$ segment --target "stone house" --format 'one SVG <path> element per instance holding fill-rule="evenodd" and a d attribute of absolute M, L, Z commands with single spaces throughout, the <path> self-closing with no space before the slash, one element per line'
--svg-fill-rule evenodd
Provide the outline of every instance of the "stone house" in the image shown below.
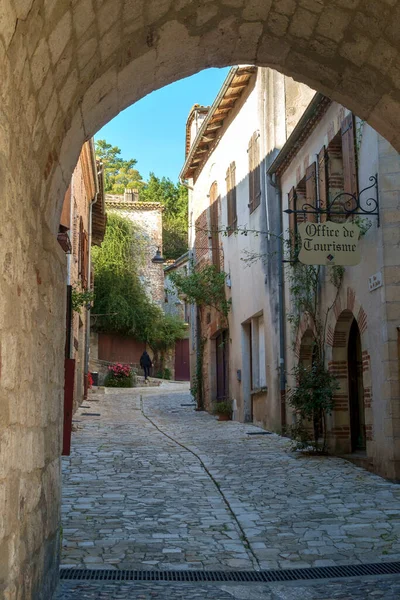
<path fill-rule="evenodd" d="M 331 451 L 348 456 L 362 465 L 387 477 L 399 479 L 400 473 L 400 430 L 398 426 L 400 293 L 399 283 L 400 259 L 398 248 L 400 237 L 397 217 L 393 211 L 397 208 L 400 189 L 400 159 L 397 151 L 371 127 L 342 106 L 317 92 L 269 169 L 277 184 L 276 203 L 281 203 L 283 212 L 288 209 L 301 210 L 306 203 L 318 209 L 331 207 L 331 214 L 283 214 L 283 228 L 286 234 L 297 231 L 300 222 L 306 219 L 309 223 L 342 222 L 357 222 L 366 229 L 359 242 L 361 260 L 358 265 L 345 267 L 342 283 L 338 289 L 330 279 L 331 270 L 322 266 L 319 280 L 321 313 L 326 320 L 324 336 L 326 362 L 341 384 L 335 395 L 333 412 L 328 418 L 328 440 Z M 285 318 L 285 330 L 288 385 L 294 385 L 290 372 L 299 361 L 305 365 L 312 364 L 313 340 L 313 324 L 307 315 L 301 313 L 299 326 L 293 329 Z M 293 298 L 286 284 L 284 312 L 286 316 L 293 312 Z M 357 211 L 354 216 L 335 216 L 335 212 L 344 208 Z M 290 425 L 295 417 L 286 406 L 286 421 Z M 335 250 L 328 256 L 334 260 Z"/>
<path fill-rule="evenodd" d="M 184 299 L 180 298 L 175 287 L 170 280 L 171 273 L 178 271 L 187 274 L 189 267 L 189 251 L 177 259 L 164 267 L 164 286 L 165 290 L 164 308 L 164 312 L 177 317 L 188 324 L 187 335 L 182 340 L 176 340 L 173 360 L 169 360 L 172 368 L 172 379 L 180 381 L 190 381 L 190 375 L 189 337 L 189 314 L 190 306 Z"/>
<path fill-rule="evenodd" d="M 65 195 L 60 221 L 58 239 L 67 256 L 67 300 L 65 356 L 66 362 L 66 377 L 65 388 L 72 401 L 73 413 L 86 396 L 88 387 L 88 372 L 90 325 L 89 312 L 86 305 L 81 305 L 74 311 L 73 300 L 75 295 L 92 289 L 93 283 L 90 253 L 91 245 L 100 245 L 104 237 L 106 222 L 103 187 L 102 167 L 96 162 L 93 139 L 83 145 L 78 162 L 73 172 L 69 187 Z"/>
<path fill-rule="evenodd" d="M 225 295 L 231 300 L 231 309 L 226 320 L 214 309 L 200 311 L 192 306 L 190 317 L 191 374 L 195 372 L 199 333 L 206 338 L 203 376 L 206 406 L 224 398 L 232 399 L 235 419 L 254 422 L 272 431 L 283 432 L 293 423 L 294 417 L 286 399 L 287 388 L 295 383 L 290 373 L 299 360 L 308 365 L 312 359 L 310 324 L 306 315 L 300 315 L 299 331 L 294 339 L 289 321 L 292 308 L 283 246 L 279 240 L 303 218 L 298 214 L 296 222 L 283 211 L 307 203 L 325 203 L 342 191 L 355 194 L 371 185 L 370 177 L 377 175 L 377 190 L 373 184 L 363 201 L 378 193 L 380 201 L 380 227 L 376 216 L 366 216 L 371 226 L 360 242 L 362 259 L 359 265 L 346 268 L 338 296 L 326 277 L 321 279 L 321 307 L 327 309 L 332 305 L 327 322 L 325 343 L 327 365 L 338 376 L 340 388 L 335 396 L 335 408 L 328 424 L 330 451 L 351 456 L 365 466 L 387 477 L 399 478 L 398 386 L 399 304 L 398 284 L 399 260 L 395 245 L 400 242 L 396 212 L 400 183 L 400 163 L 397 152 L 369 126 L 326 97 L 272 70 L 245 66 L 232 68 L 211 108 L 203 110 L 196 124 L 192 109 L 187 129 L 186 158 L 181 174 L 191 188 L 189 194 L 189 247 L 196 266 L 211 263 L 226 273 Z"/>
<path fill-rule="evenodd" d="M 143 241 L 143 250 L 144 260 L 139 275 L 143 285 L 151 300 L 164 309 L 164 280 L 163 263 L 153 261 L 158 250 L 162 256 L 162 216 L 163 208 L 160 203 L 140 202 L 138 194 L 135 190 L 126 190 L 124 195 L 105 194 L 105 205 L 107 213 L 116 213 L 130 220 L 135 226 L 138 234 Z M 139 359 L 144 350 L 150 351 L 144 342 L 137 340 L 131 336 L 124 336 L 112 333 L 93 332 L 91 338 L 91 370 L 100 372 L 100 382 L 101 384 L 109 362 L 120 362 L 133 365 L 139 369 Z"/>
<path fill-rule="evenodd" d="M 226 294 L 232 303 L 227 322 L 215 309 L 191 310 L 190 331 L 191 373 L 195 372 L 196 355 L 200 337 L 206 338 L 203 376 L 206 406 L 210 408 L 213 401 L 228 398 L 233 400 L 235 419 L 259 423 L 279 431 L 280 423 L 278 333 L 278 277 L 276 261 L 254 260 L 260 256 L 276 252 L 276 238 L 251 232 L 277 231 L 281 219 L 275 204 L 267 205 L 266 198 L 268 185 L 266 171 L 277 148 L 283 144 L 313 94 L 310 89 L 269 69 L 258 69 L 249 65 L 231 69 L 215 101 L 209 110 L 202 107 L 192 109 L 187 126 L 186 159 L 180 176 L 189 183 L 189 248 L 196 265 L 212 264 L 226 273 Z M 200 109 L 202 119 L 196 119 L 194 115 Z"/>

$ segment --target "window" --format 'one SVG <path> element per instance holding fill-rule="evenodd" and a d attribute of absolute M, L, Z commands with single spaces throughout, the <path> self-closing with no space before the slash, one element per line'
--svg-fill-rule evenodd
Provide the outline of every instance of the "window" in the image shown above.
<path fill-rule="evenodd" d="M 250 325 L 250 354 L 251 376 L 251 390 L 254 391 L 267 386 L 266 372 L 265 334 L 264 321 L 262 314 L 261 316 L 252 318 Z"/>
<path fill-rule="evenodd" d="M 209 197 L 210 197 L 210 227 L 211 231 L 210 238 L 211 242 L 212 260 L 213 265 L 220 271 L 220 259 L 219 236 L 218 228 L 219 222 L 218 205 L 219 201 L 218 190 L 218 186 L 216 182 L 211 185 Z"/>
<path fill-rule="evenodd" d="M 357 197 L 358 191 L 358 182 L 353 115 L 349 114 L 342 122 L 341 129 L 331 140 L 327 147 L 323 146 L 318 154 L 317 161 L 312 163 L 306 170 L 305 177 L 294 187 L 290 191 L 288 195 L 288 208 L 294 210 L 301 210 L 304 204 L 318 208 L 318 199 L 320 208 L 326 210 L 335 197 L 344 192 Z M 312 222 L 317 222 L 317 215 L 309 214 L 289 214 L 289 229 L 292 240 L 292 250 L 296 244 L 297 228 L 298 224 L 306 219 Z M 345 204 L 347 209 L 352 208 L 352 202 L 349 195 L 343 195 L 342 199 L 335 202 L 336 211 L 342 211 Z M 341 215 L 334 216 L 334 208 L 331 214 L 320 214 L 320 222 L 324 222 L 329 219 L 339 222 L 345 221 L 347 216 Z M 306 208 L 310 211 L 310 206 Z"/>
<path fill-rule="evenodd" d="M 358 192 L 358 180 L 356 154 L 355 137 L 354 117 L 351 113 L 342 120 L 341 128 L 328 144 L 327 148 L 323 147 L 318 156 L 319 194 L 321 208 L 330 204 L 338 194 L 344 193 L 357 196 Z M 335 207 L 337 211 L 343 211 L 344 204 L 348 210 L 355 206 L 351 200 L 350 196 L 344 195 L 340 203 L 340 198 L 335 203 L 331 215 L 321 215 L 321 222 L 329 218 L 337 222 L 342 222 L 346 220 L 346 215 L 340 215 L 334 216 Z"/>
<path fill-rule="evenodd" d="M 88 236 L 86 231 L 84 230 L 82 217 L 81 216 L 79 227 L 79 245 L 78 266 L 78 270 L 81 280 L 83 288 L 86 289 L 88 284 L 87 274 L 88 262 Z"/>
<path fill-rule="evenodd" d="M 254 211 L 259 206 L 261 197 L 260 176 L 260 163 L 259 140 L 259 133 L 255 132 L 250 139 L 248 149 L 249 173 L 249 205 L 250 213 Z"/>
<path fill-rule="evenodd" d="M 237 226 L 237 215 L 236 192 L 236 167 L 235 162 L 232 162 L 229 167 L 226 174 L 227 198 L 227 215 L 228 235 L 230 235 L 236 230 Z"/>

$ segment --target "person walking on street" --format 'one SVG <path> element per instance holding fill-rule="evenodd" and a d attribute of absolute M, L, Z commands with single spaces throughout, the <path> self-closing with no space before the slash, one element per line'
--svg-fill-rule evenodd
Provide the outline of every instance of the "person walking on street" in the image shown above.
<path fill-rule="evenodd" d="M 143 368 L 144 372 L 145 381 L 147 381 L 150 374 L 150 369 L 152 366 L 152 362 L 149 355 L 148 355 L 147 351 L 144 351 L 140 359 L 140 366 Z"/>

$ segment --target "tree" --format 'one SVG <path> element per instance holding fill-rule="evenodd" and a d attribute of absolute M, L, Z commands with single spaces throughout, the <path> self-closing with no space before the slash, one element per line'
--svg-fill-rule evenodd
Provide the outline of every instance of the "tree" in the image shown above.
<path fill-rule="evenodd" d="M 95 296 L 93 313 L 101 315 L 96 322 L 96 328 L 100 331 L 113 332 L 128 335 L 134 335 L 140 339 L 144 338 L 147 321 L 154 316 L 156 307 L 150 300 L 144 290 L 139 277 L 139 270 L 143 263 L 144 242 L 137 227 L 130 221 L 116 214 L 109 213 L 104 240 L 101 247 L 92 249 L 95 275 Z"/>
<path fill-rule="evenodd" d="M 138 170 L 134 168 L 137 163 L 137 159 L 124 160 L 121 156 L 121 151 L 119 147 L 110 145 L 106 140 L 96 140 L 96 157 L 103 162 L 105 177 L 105 192 L 112 194 L 123 194 L 125 189 L 138 189 L 140 201 L 161 203 L 164 207 L 163 222 L 163 253 L 166 259 L 176 259 L 188 250 L 187 232 L 188 228 L 188 195 L 187 188 L 180 184 L 174 184 L 170 179 L 165 177 L 159 178 L 152 172 L 149 177 L 148 183 L 144 181 Z"/>
<path fill-rule="evenodd" d="M 98 315 L 96 326 L 98 331 L 132 336 L 149 344 L 154 353 L 155 370 L 164 370 L 164 361 L 167 350 L 175 345 L 176 340 L 183 338 L 187 329 L 185 323 L 177 318 L 165 315 L 159 306 L 152 302 L 141 283 L 139 272 L 144 263 L 144 255 L 145 241 L 139 228 L 130 221 L 117 214 L 112 213 L 108 215 L 105 237 L 101 247 L 93 249 L 93 262 L 95 274 L 95 295 L 93 313 Z"/>
<path fill-rule="evenodd" d="M 140 191 L 144 185 L 143 179 L 138 170 L 133 167 L 138 163 L 136 159 L 125 160 L 120 156 L 121 152 L 120 148 L 107 143 L 106 140 L 97 140 L 95 143 L 97 158 L 104 164 L 105 184 L 105 192 L 113 194 L 123 194 L 125 189 L 136 189 Z"/>
<path fill-rule="evenodd" d="M 186 323 L 177 317 L 172 315 L 166 315 L 160 311 L 159 318 L 153 321 L 147 333 L 147 342 L 153 352 L 153 362 L 156 372 L 164 373 L 165 363 L 165 356 L 168 350 L 175 346 L 176 341 L 185 337 L 187 329 Z"/>
<path fill-rule="evenodd" d="M 149 181 L 146 184 L 141 192 L 140 197 L 141 201 L 156 202 L 161 203 L 165 208 L 163 216 L 163 253 L 166 259 L 176 259 L 187 251 L 188 247 L 187 230 L 188 232 L 188 195 L 187 188 L 180 184 L 175 184 L 167 177 L 158 178 L 154 173 L 150 173 Z"/>

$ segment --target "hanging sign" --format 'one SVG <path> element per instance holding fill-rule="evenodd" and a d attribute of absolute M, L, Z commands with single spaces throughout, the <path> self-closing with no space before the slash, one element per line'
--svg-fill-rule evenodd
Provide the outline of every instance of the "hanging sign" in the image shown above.
<path fill-rule="evenodd" d="M 352 266 L 356 265 L 360 262 L 361 258 L 358 245 L 360 230 L 356 224 L 350 223 L 336 223 L 329 221 L 323 223 L 317 223 L 303 222 L 298 225 L 298 229 L 302 242 L 302 246 L 299 255 L 300 262 L 309 265 L 335 265 Z"/>

